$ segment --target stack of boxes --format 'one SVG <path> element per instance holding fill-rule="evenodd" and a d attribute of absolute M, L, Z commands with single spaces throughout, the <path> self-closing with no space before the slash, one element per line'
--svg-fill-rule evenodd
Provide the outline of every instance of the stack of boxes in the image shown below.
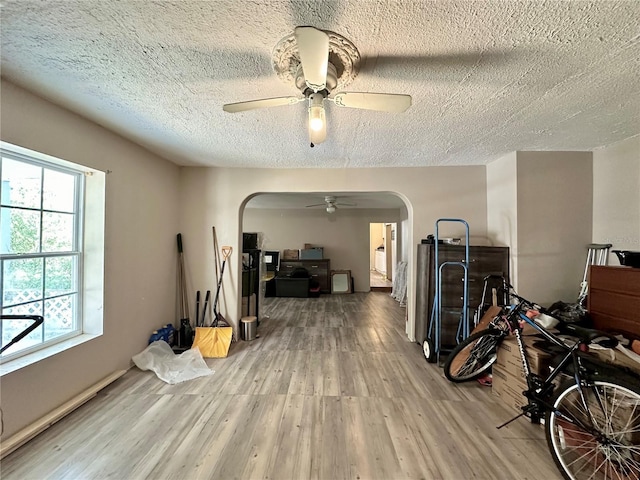
<path fill-rule="evenodd" d="M 283 252 L 282 259 L 285 260 L 298 260 L 299 258 L 299 250 L 289 249 L 284 249 Z"/>
<path fill-rule="evenodd" d="M 288 249 L 283 250 L 282 260 L 296 260 L 300 259 L 304 260 L 313 259 L 323 259 L 323 247 L 314 246 L 311 244 L 305 244 L 303 249 L 298 250 Z"/>
<path fill-rule="evenodd" d="M 515 336 L 511 335 L 505 338 L 500 344 L 497 351 L 497 358 L 492 370 L 493 374 L 492 387 L 493 393 L 504 403 L 513 408 L 515 412 L 521 413 L 521 407 L 527 404 L 527 400 L 523 393 L 528 388 L 522 365 L 521 357 Z M 535 330 L 524 329 L 523 338 L 532 373 L 536 374 L 545 379 L 548 374 L 551 361 L 551 355 L 537 347 L 533 344 L 541 338 L 535 335 Z"/>

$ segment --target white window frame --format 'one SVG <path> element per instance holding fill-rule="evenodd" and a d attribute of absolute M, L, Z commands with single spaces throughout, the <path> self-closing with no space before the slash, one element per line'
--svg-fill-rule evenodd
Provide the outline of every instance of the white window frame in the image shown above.
<path fill-rule="evenodd" d="M 61 352 L 102 335 L 103 331 L 104 273 L 104 229 L 105 207 L 105 173 L 100 171 L 5 142 L 0 142 L 0 152 L 3 157 L 61 171 L 78 173 L 82 175 L 81 185 L 76 204 L 76 229 L 78 234 L 73 249 L 78 261 L 77 292 L 76 330 L 72 332 L 19 351 L 0 359 L 0 376 L 7 374 Z M 3 258 L 10 259 L 16 255 L 2 255 Z"/>

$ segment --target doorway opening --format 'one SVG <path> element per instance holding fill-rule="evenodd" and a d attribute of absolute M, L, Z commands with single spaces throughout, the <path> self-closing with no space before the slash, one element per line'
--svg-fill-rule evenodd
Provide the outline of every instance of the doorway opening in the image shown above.
<path fill-rule="evenodd" d="M 396 258 L 397 254 L 396 239 L 396 235 L 397 223 L 370 223 L 370 291 L 384 291 L 391 292 L 395 276 Z"/>

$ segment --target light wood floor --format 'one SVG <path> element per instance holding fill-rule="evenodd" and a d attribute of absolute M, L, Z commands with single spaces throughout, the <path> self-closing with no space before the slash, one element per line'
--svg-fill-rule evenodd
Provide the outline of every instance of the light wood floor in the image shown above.
<path fill-rule="evenodd" d="M 154 374 L 133 369 L 97 397 L 1 461 L 2 480 L 49 479 L 289 479 L 537 479 L 554 480 L 560 478 L 547 451 L 542 428 L 521 419 L 499 431 L 495 427 L 513 415 L 491 395 L 491 389 L 474 382 L 457 386 L 445 380 L 439 367 L 425 363 L 419 345 L 408 342 L 404 334 L 405 312 L 386 292 L 348 295 L 325 295 L 317 299 L 268 298 L 264 309 L 271 317 L 261 322 L 257 340 L 233 344 L 228 358 L 207 360 L 215 375 L 172 386 L 159 381 Z"/>
<path fill-rule="evenodd" d="M 392 287 L 392 282 L 390 281 L 384 276 L 380 273 L 374 270 L 370 270 L 370 287 Z"/>

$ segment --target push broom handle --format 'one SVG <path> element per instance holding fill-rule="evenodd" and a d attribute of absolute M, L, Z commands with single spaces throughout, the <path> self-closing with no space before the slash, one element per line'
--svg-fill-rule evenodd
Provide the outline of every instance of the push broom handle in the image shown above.
<path fill-rule="evenodd" d="M 186 293 L 186 281 L 184 269 L 183 246 L 181 233 L 177 233 L 177 242 L 179 257 L 180 266 L 179 279 L 180 299 L 181 317 L 184 319 L 188 317 L 188 301 Z"/>
<path fill-rule="evenodd" d="M 179 254 L 183 254 L 183 250 L 182 237 L 180 232 L 178 235 L 177 233 L 177 240 L 178 250 Z"/>

